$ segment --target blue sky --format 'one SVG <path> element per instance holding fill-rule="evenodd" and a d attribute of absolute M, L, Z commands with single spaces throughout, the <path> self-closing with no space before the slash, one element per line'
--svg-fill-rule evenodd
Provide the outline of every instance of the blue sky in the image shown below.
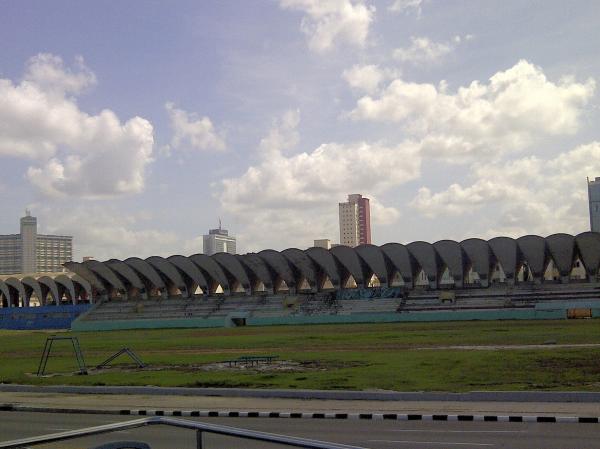
<path fill-rule="evenodd" d="M 18 232 L 18 219 L 28 206 L 39 219 L 40 231 L 72 234 L 75 238 L 75 256 L 117 257 L 200 253 L 202 234 L 221 220 L 238 238 L 242 252 L 265 248 L 308 247 L 316 237 L 338 240 L 337 203 L 353 192 L 371 197 L 374 243 L 521 235 L 529 233 L 580 232 L 588 229 L 585 176 L 600 176 L 600 150 L 598 94 L 600 5 L 596 2 L 528 1 L 344 0 L 51 2 L 0 1 L 0 203 L 0 233 Z"/>

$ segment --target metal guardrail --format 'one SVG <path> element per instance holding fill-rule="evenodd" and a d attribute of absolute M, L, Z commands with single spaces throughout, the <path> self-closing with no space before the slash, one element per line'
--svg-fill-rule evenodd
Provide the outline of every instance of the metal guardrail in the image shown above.
<path fill-rule="evenodd" d="M 205 449 L 203 438 L 203 433 L 209 433 L 279 444 L 300 448 L 315 449 L 366 449 L 361 447 L 301 438 L 263 432 L 220 425 L 166 417 L 149 417 L 129 421 L 98 426 L 10 441 L 0 442 L 0 449 L 21 448 L 31 446 L 108 433 L 152 425 L 167 425 L 196 431 L 196 449 Z"/>

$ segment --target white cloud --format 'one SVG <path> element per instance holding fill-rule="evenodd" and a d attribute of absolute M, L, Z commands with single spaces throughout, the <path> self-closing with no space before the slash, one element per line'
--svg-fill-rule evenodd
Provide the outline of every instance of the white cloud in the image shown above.
<path fill-rule="evenodd" d="M 452 184 L 445 190 L 435 193 L 426 188 L 421 189 L 410 205 L 431 218 L 447 215 L 468 215 L 479 214 L 482 209 L 488 206 L 492 207 L 487 217 L 490 235 L 506 234 L 516 236 L 532 233 L 545 235 L 557 232 L 579 233 L 589 228 L 588 216 L 586 176 L 592 177 L 600 173 L 600 142 L 594 142 L 578 147 L 547 160 L 532 156 L 503 163 L 478 165 L 473 168 L 473 181 L 470 185 Z"/>
<path fill-rule="evenodd" d="M 358 47 L 364 47 L 367 41 L 370 25 L 374 19 L 375 7 L 367 4 L 364 0 L 280 0 L 280 6 L 285 9 L 301 10 L 305 15 L 301 23 L 301 31 L 307 35 L 310 49 L 317 52 L 322 53 L 332 49 L 336 44 L 346 44 Z"/>
<path fill-rule="evenodd" d="M 455 50 L 457 45 L 464 41 L 472 39 L 470 34 L 466 37 L 455 36 L 451 41 L 445 42 L 435 42 L 426 37 L 411 37 L 411 46 L 404 48 L 398 48 L 394 50 L 393 57 L 403 62 L 408 62 L 414 64 L 439 64 L 444 57 Z"/>
<path fill-rule="evenodd" d="M 377 65 L 371 65 L 356 65 L 344 71 L 342 76 L 347 81 L 348 85 L 354 89 L 363 91 L 372 94 L 376 92 L 383 81 L 398 76 L 398 72 L 387 69 L 381 68 Z"/>
<path fill-rule="evenodd" d="M 170 151 L 172 149 L 188 149 L 204 151 L 205 150 L 213 150 L 220 151 L 225 150 L 226 146 L 224 139 L 217 133 L 213 124 L 208 116 L 200 117 L 194 113 L 189 113 L 184 110 L 176 108 L 172 102 L 169 102 L 164 105 L 168 114 L 173 135 L 171 142 L 166 149 Z"/>
<path fill-rule="evenodd" d="M 337 238 L 337 201 L 343 201 L 349 192 L 360 192 L 371 198 L 378 215 L 375 224 L 388 224 L 396 220 L 400 214 L 396 210 L 379 204 L 374 196 L 419 177 L 421 160 L 414 145 L 407 143 L 391 146 L 380 142 L 374 143 L 361 142 L 349 144 L 330 143 L 321 145 L 313 151 L 286 156 L 281 150 L 296 142 L 290 129 L 285 129 L 290 120 L 284 120 L 277 130 L 271 130 L 268 136 L 292 134 L 292 138 L 274 139 L 268 137 L 261 142 L 261 153 L 263 157 L 260 163 L 251 167 L 240 177 L 223 180 L 217 195 L 224 210 L 245 224 L 240 234 L 251 249 L 288 243 L 307 246 L 315 238 L 320 238 L 314 233 L 329 232 L 328 238 Z M 265 152 L 263 145 L 266 141 L 279 143 L 282 147 L 278 148 L 271 144 L 267 145 L 269 150 Z"/>
<path fill-rule="evenodd" d="M 74 236 L 74 259 L 79 260 L 84 256 L 92 256 L 99 260 L 104 260 L 112 258 L 124 259 L 128 257 L 135 256 L 144 258 L 153 255 L 169 256 L 182 251 L 185 245 L 180 236 L 175 233 L 152 228 L 147 226 L 151 219 L 146 212 L 140 211 L 125 213 L 110 205 L 74 207 L 70 205 L 62 206 L 56 204 L 51 207 L 45 206 L 33 207 L 33 211 L 44 226 L 41 231 L 56 234 Z"/>
<path fill-rule="evenodd" d="M 135 116 L 122 124 L 114 112 L 106 109 L 95 115 L 90 115 L 80 110 L 73 96 L 95 83 L 95 76 L 84 64 L 81 58 L 77 58 L 74 70 L 65 67 L 60 57 L 47 54 L 40 54 L 30 59 L 23 81 L 17 84 L 7 79 L 0 79 L 0 157 L 28 158 L 34 161 L 27 171 L 27 179 L 40 189 L 42 193 L 53 196 L 72 196 L 88 198 L 106 197 L 139 192 L 144 188 L 145 167 L 152 161 L 153 127 L 147 120 Z"/>
<path fill-rule="evenodd" d="M 388 10 L 395 13 L 407 13 L 412 11 L 416 12 L 417 16 L 420 16 L 422 12 L 422 8 L 423 0 L 395 0 L 389 5 Z"/>
<path fill-rule="evenodd" d="M 407 82 L 401 79 L 394 79 L 378 97 L 366 96 L 360 98 L 350 116 L 355 119 L 403 124 L 407 133 L 419 141 L 424 155 L 443 159 L 450 162 L 467 162 L 483 158 L 497 159 L 504 154 L 522 150 L 544 136 L 572 135 L 579 129 L 581 112 L 594 93 L 596 83 L 591 79 L 579 84 L 569 77 L 557 82 L 549 81 L 540 68 L 522 60 L 510 69 L 494 74 L 486 85 L 474 80 L 469 86 L 459 88 L 455 93 L 448 93 L 446 83 L 442 81 L 438 87 L 432 84 Z"/>

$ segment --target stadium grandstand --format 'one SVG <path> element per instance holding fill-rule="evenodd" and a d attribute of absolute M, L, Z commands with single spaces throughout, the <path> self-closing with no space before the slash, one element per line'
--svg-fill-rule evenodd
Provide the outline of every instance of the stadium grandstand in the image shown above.
<path fill-rule="evenodd" d="M 462 241 L 443 240 L 432 244 L 420 241 L 407 244 L 362 245 L 355 248 L 340 245 L 332 248 L 287 249 L 280 252 L 271 249 L 240 255 L 218 253 L 211 256 L 203 255 L 117 259 L 105 261 L 66 262 L 65 267 L 72 273 L 55 279 L 11 278 L 0 282 L 2 307 L 28 307 L 34 295 L 40 304 L 87 301 L 95 304 L 77 319 L 72 328 L 82 330 L 149 327 L 206 327 L 274 324 L 466 319 L 559 318 L 575 315 L 600 317 L 600 233 L 586 232 L 578 235 L 556 234 L 546 237 L 531 235 L 518 238 L 499 237 L 488 240 L 473 238 Z"/>

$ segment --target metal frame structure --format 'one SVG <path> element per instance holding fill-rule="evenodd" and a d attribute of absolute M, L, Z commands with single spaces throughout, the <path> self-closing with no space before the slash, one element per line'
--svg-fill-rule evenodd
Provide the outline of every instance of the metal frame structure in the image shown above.
<path fill-rule="evenodd" d="M 87 369 L 79 343 L 78 338 L 69 336 L 51 336 L 46 339 L 44 350 L 38 366 L 37 376 L 45 375 L 44 374 L 46 367 L 54 341 L 61 340 L 67 340 L 71 341 L 76 357 L 80 371 L 80 374 L 84 375 L 88 375 Z"/>
<path fill-rule="evenodd" d="M 282 435 L 201 422 L 165 417 L 149 417 L 120 423 L 116 423 L 81 429 L 3 442 L 0 442 L 0 449 L 20 448 L 97 435 L 105 434 L 113 432 L 153 425 L 166 425 L 196 431 L 196 449 L 209 449 L 204 445 L 203 434 L 207 433 L 280 444 L 298 448 L 317 449 L 365 449 L 360 447 Z"/>
<path fill-rule="evenodd" d="M 132 360 L 136 363 L 139 368 L 143 368 L 146 366 L 139 357 L 129 348 L 126 346 L 95 367 L 98 369 L 104 368 L 110 364 L 110 363 L 121 355 L 126 354 L 130 356 Z"/>

